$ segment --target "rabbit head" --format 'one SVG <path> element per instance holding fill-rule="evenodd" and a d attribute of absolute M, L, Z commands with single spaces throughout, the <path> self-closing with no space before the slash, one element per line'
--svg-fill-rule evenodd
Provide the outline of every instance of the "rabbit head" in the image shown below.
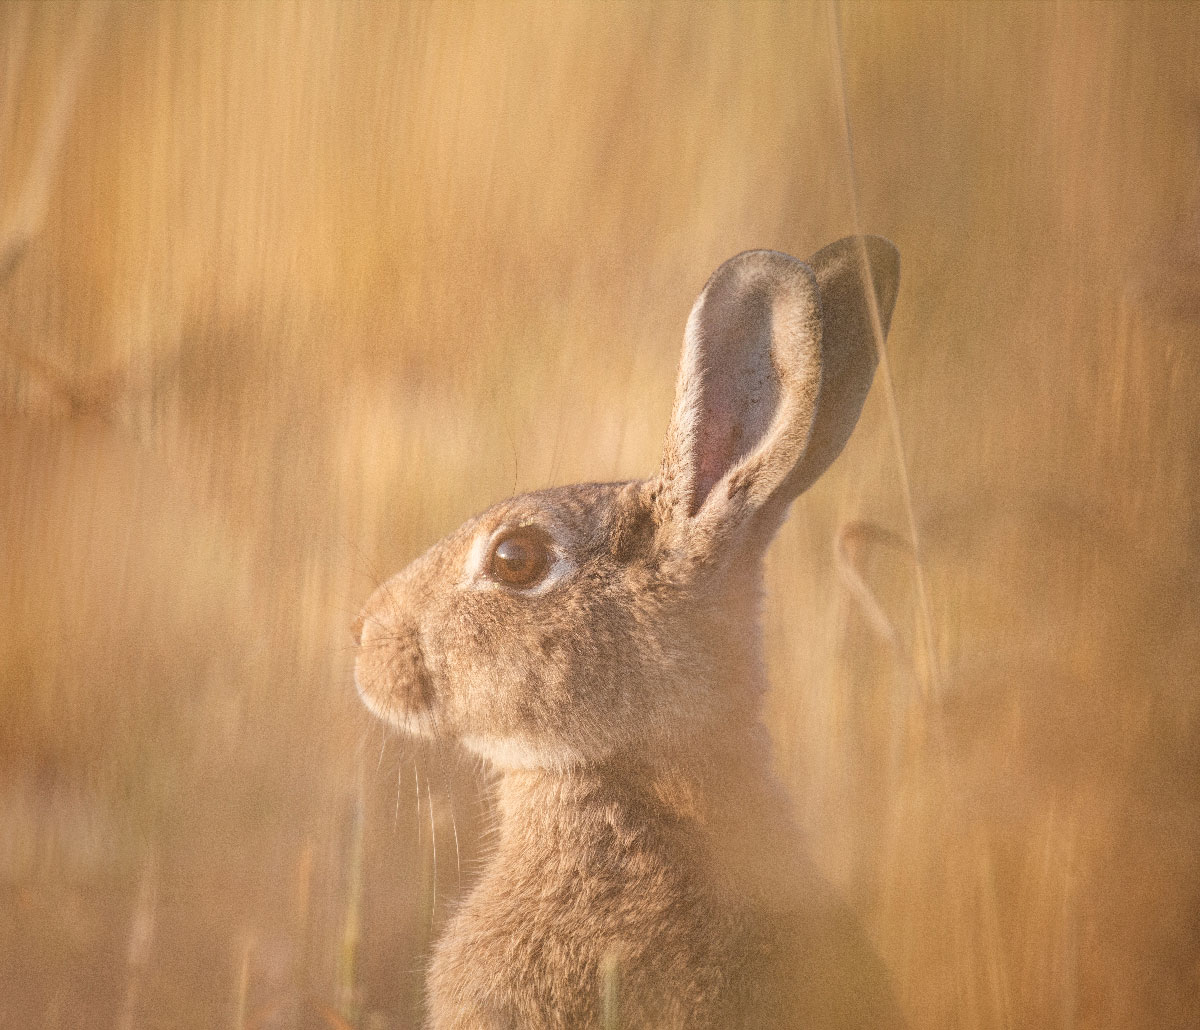
<path fill-rule="evenodd" d="M 408 733 L 454 737 L 501 768 L 552 767 L 701 750 L 732 720 L 754 719 L 764 684 L 757 614 L 763 554 L 793 499 L 814 482 L 840 452 L 856 423 L 876 366 L 876 342 L 887 330 L 898 286 L 899 256 L 890 242 L 874 237 L 852 237 L 830 244 L 805 263 L 775 251 L 748 251 L 721 265 L 696 301 L 687 325 L 674 407 L 659 472 L 647 481 L 559 487 L 510 498 L 469 521 L 377 590 L 358 619 L 355 676 L 360 695 L 373 712 Z"/>

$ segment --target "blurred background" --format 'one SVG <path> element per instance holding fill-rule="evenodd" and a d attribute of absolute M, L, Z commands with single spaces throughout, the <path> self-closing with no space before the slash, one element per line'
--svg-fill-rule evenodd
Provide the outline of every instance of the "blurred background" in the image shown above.
<path fill-rule="evenodd" d="M 5 2 L 0 15 L 0 1027 L 416 1028 L 421 1016 L 422 964 L 442 918 L 478 869 L 485 785 L 469 762 L 384 735 L 353 694 L 350 621 L 371 588 L 469 515 L 517 489 L 646 475 L 657 463 L 687 311 L 710 271 L 737 250 L 768 246 L 803 256 L 856 228 L 889 236 L 902 250 L 903 282 L 886 356 L 856 435 L 835 467 L 795 508 L 769 558 L 770 725 L 781 769 L 820 864 L 865 918 L 915 1028 L 1195 1027 L 1200 1011 L 1200 74 L 1200 8 L 1183 4 L 54 4 Z"/>

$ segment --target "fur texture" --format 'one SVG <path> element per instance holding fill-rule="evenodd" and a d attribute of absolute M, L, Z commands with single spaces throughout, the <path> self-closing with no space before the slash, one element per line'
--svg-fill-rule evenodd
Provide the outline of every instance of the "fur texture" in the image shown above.
<path fill-rule="evenodd" d="M 457 738 L 499 770 L 499 848 L 436 947 L 428 982 L 430 1025 L 435 1028 L 831 1028 L 899 1026 L 884 971 L 856 921 L 808 865 L 771 766 L 759 708 L 766 687 L 759 620 L 763 553 L 793 498 L 832 463 L 853 430 L 874 373 L 876 335 L 885 333 L 898 286 L 898 257 L 887 241 L 860 237 L 838 241 L 805 262 L 771 251 L 748 252 L 728 261 L 711 278 L 689 317 L 672 420 L 659 473 L 649 481 L 564 487 L 511 498 L 465 524 L 377 591 L 360 616 L 356 682 L 372 711 L 407 732 Z M 535 581 L 513 585 L 497 555 L 498 544 L 516 532 L 545 542 Z"/>

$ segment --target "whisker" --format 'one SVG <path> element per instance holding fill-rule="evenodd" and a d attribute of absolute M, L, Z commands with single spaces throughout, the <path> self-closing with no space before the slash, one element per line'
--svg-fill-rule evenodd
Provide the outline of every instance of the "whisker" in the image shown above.
<path fill-rule="evenodd" d="M 416 813 L 417 839 L 418 847 L 422 842 L 422 837 L 421 816 L 420 812 L 421 804 L 421 795 L 420 788 L 419 771 L 417 763 L 414 761 L 413 770 L 414 774 L 416 801 Z"/>
<path fill-rule="evenodd" d="M 431 928 L 435 925 L 436 906 L 438 881 L 437 876 L 437 855 L 436 832 L 432 795 L 428 777 L 426 783 L 426 794 L 428 803 L 431 834 L 432 864 L 432 872 L 431 889 L 432 893 L 430 910 Z"/>
<path fill-rule="evenodd" d="M 376 772 L 378 773 L 382 767 L 383 759 L 386 748 L 387 740 L 387 734 L 385 729 L 381 736 L 381 741 L 378 759 L 377 761 Z"/>
<path fill-rule="evenodd" d="M 441 733 L 436 711 L 431 711 L 430 715 L 433 731 L 434 756 L 450 808 L 450 817 L 455 845 L 456 863 L 456 882 L 461 884 L 461 855 L 457 825 L 452 776 L 447 775 L 442 748 L 444 738 Z"/>
<path fill-rule="evenodd" d="M 397 761 L 396 784 L 396 788 L 393 812 L 393 832 L 397 832 L 399 823 L 400 800 L 401 796 L 403 772 L 403 761 Z"/>
<path fill-rule="evenodd" d="M 455 847 L 456 867 L 456 883 L 461 886 L 462 864 L 459 837 L 457 826 L 455 810 L 452 797 L 451 800 L 451 822 Z"/>

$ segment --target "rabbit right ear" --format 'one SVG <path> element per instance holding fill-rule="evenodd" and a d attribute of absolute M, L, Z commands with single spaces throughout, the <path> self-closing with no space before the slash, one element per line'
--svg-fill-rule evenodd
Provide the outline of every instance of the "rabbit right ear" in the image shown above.
<path fill-rule="evenodd" d="M 898 255 L 891 243 L 876 237 L 850 237 L 822 249 L 808 265 L 778 251 L 748 251 L 729 260 L 715 272 L 693 307 L 687 326 L 674 407 L 659 478 L 665 519 L 692 558 L 703 562 L 750 542 L 765 548 L 793 498 L 810 486 L 839 454 L 858 419 L 876 366 L 875 325 L 885 334 L 898 287 Z"/>

